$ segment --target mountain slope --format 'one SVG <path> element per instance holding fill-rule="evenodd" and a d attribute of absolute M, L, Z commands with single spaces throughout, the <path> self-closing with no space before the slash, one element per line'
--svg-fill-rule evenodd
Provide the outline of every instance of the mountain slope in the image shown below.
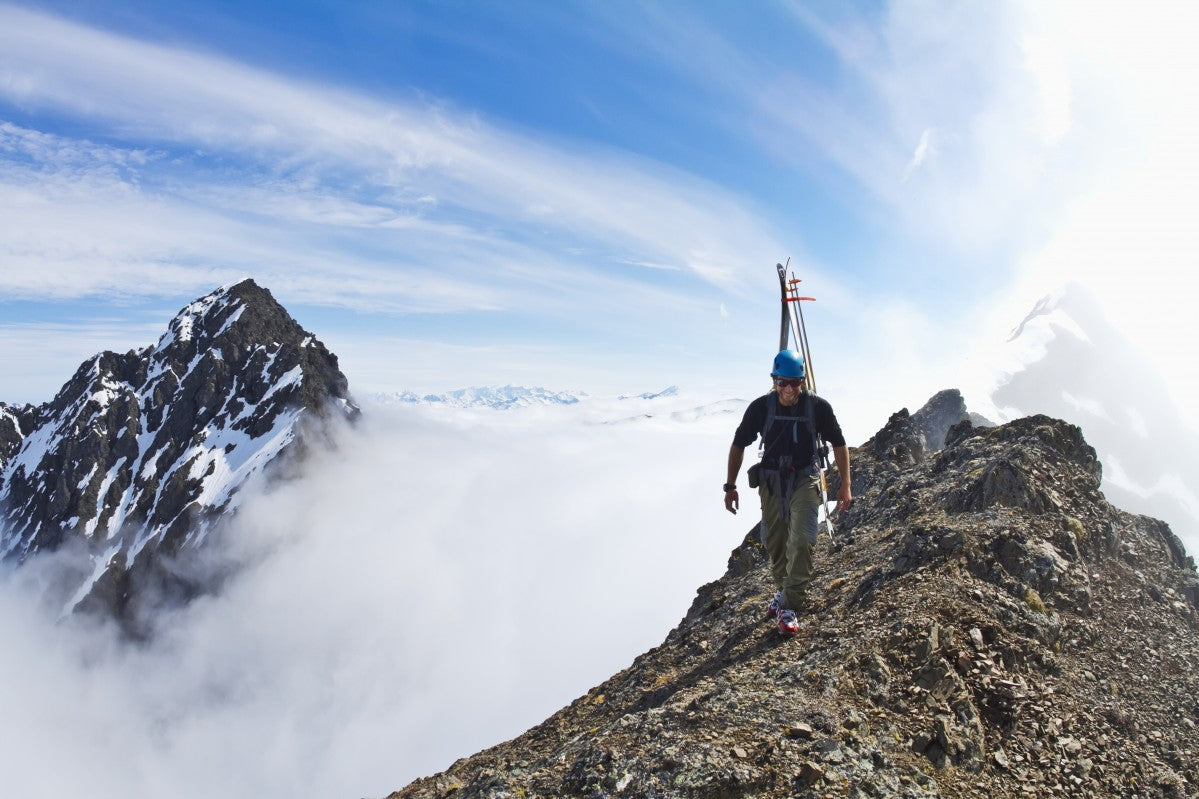
<path fill-rule="evenodd" d="M 772 592 L 754 528 L 732 554 L 726 575 L 701 589 L 689 612 L 661 645 L 527 733 L 399 790 L 393 798 L 458 796 L 859 797 L 1192 796 L 1199 784 L 1195 723 L 1199 720 L 1199 575 L 1168 527 L 1158 521 L 1117 511 L 1099 493 L 1100 465 L 1077 427 L 1046 417 L 1029 417 L 987 430 L 962 421 L 948 429 L 943 450 L 931 449 L 917 419 L 903 410 L 854 454 L 855 506 L 839 520 L 837 542 L 821 537 L 811 610 L 802 616 L 799 635 L 781 640 L 762 612 Z"/>
<path fill-rule="evenodd" d="M 199 546 L 221 517 L 237 506 L 238 493 L 250 479 L 302 448 L 306 426 L 317 432 L 332 413 L 351 417 L 355 411 L 335 357 L 291 318 L 266 290 L 248 280 L 213 292 L 180 310 L 156 345 L 122 354 L 104 352 L 83 363 L 52 401 L 36 408 L 0 408 L 0 502 L 5 526 L 0 531 L 0 556 L 18 561 L 66 548 L 84 551 L 82 571 L 67 601 L 68 608 L 83 603 L 121 612 L 137 591 L 136 580 L 187 593 L 192 588 L 166 564 L 186 546 Z"/>

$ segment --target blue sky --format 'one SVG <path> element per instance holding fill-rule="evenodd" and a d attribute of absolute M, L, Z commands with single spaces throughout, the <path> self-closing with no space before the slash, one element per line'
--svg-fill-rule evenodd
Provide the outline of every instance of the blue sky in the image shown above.
<path fill-rule="evenodd" d="M 825 395 L 849 397 L 869 423 L 950 384 L 983 393 L 996 367 L 987 353 L 1043 294 L 1072 279 L 1085 282 L 1151 359 L 1159 359 L 1183 408 L 1199 397 L 1196 348 L 1167 323 L 1194 306 L 1196 134 L 1194 15 L 1172 3 L 1131 7 L 1025 3 L 431 3 L 44 2 L 0 5 L 0 353 L 7 362 L 0 397 L 9 402 L 43 402 L 95 351 L 149 345 L 181 305 L 223 283 L 253 276 L 335 351 L 357 392 L 511 383 L 611 393 L 679 386 L 745 396 L 760 388 L 776 333 L 774 263 L 789 258 L 817 303 L 807 309 Z"/>

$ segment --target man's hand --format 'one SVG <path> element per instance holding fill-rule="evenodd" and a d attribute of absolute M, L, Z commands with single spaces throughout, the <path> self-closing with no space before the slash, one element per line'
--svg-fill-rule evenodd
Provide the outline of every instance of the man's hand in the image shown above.
<path fill-rule="evenodd" d="M 735 488 L 736 480 L 742 464 L 745 450 L 734 443 L 730 447 L 728 458 L 728 468 L 726 474 L 725 486 L 735 486 L 730 490 L 725 492 L 725 507 L 731 513 L 736 514 L 739 506 L 739 497 Z"/>
<path fill-rule="evenodd" d="M 853 504 L 851 488 L 847 482 L 842 482 L 838 494 L 837 512 L 848 510 Z"/>

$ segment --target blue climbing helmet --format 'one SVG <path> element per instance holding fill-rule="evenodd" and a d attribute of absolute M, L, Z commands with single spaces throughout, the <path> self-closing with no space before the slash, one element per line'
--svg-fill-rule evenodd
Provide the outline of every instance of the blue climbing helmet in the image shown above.
<path fill-rule="evenodd" d="M 775 377 L 786 378 L 797 378 L 801 379 L 805 377 L 805 371 L 803 357 L 793 350 L 786 349 L 779 352 L 774 360 L 771 375 Z"/>

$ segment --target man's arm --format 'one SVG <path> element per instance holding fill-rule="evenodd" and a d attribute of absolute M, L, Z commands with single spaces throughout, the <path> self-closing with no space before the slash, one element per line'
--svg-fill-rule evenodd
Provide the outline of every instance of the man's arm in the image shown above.
<path fill-rule="evenodd" d="M 852 504 L 851 478 L 848 446 L 833 447 L 834 456 L 840 480 L 837 509 L 839 511 L 848 509 Z"/>
<path fill-rule="evenodd" d="M 729 452 L 726 484 L 735 485 L 739 473 L 743 462 L 745 448 L 732 444 Z M 726 509 L 730 512 L 736 514 L 739 506 L 739 497 L 735 488 L 729 491 L 725 492 L 724 499 Z"/>

